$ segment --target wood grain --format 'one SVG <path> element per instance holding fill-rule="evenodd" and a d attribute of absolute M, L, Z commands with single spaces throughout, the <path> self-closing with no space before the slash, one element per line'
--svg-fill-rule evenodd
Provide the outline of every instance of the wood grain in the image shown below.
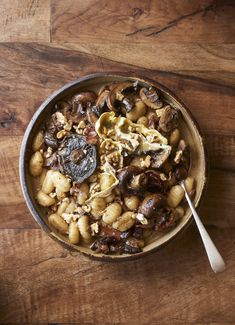
<path fill-rule="evenodd" d="M 88 55 L 75 50 L 72 51 L 68 49 L 52 46 L 36 44 L 2 44 L 0 47 L 0 57 L 1 73 L 4 78 L 0 79 L 0 105 L 5 108 L 0 111 L 0 136 L 22 136 L 26 127 L 34 112 L 42 101 L 52 92 L 64 84 L 80 76 L 91 72 L 108 70 L 111 71 L 136 71 L 137 74 L 144 75 L 154 79 L 166 85 L 180 97 L 190 109 L 198 121 L 205 135 L 208 142 L 209 153 L 212 158 L 212 167 L 220 168 L 233 169 L 235 161 L 235 126 L 234 122 L 235 114 L 233 107 L 235 92 L 232 87 L 218 84 L 210 81 L 194 77 L 186 76 L 174 73 L 155 70 L 148 70 L 131 65 L 123 64 L 118 64 L 113 61 L 99 58 L 93 55 Z M 17 83 L 14 83 L 15 74 L 17 74 Z M 213 114 L 211 114 L 211 106 L 213 106 Z M 22 70 L 27 70 L 27 73 L 22 73 Z M 14 98 L 10 95 L 14 91 Z"/>
<path fill-rule="evenodd" d="M 0 42 L 15 41 L 25 41 L 29 42 L 36 41 L 41 41 L 43 42 L 50 41 L 50 0 L 26 0 L 22 1 L 18 0 L 2 0 L 0 3 L 1 20 L 0 21 Z"/>
<path fill-rule="evenodd" d="M 215 43 L 225 42 L 231 42 L 231 35 L 235 33 L 233 21 L 234 22 L 235 7 L 233 1 L 214 1 L 208 0 L 198 1 L 187 1 L 179 2 L 176 0 L 152 1 L 142 1 L 138 0 L 121 2 L 115 1 L 102 0 L 98 2 L 94 0 L 83 1 L 71 0 L 66 1 L 60 0 L 52 0 L 52 40 L 62 42 L 79 42 L 83 40 L 87 43 L 91 43 L 99 38 L 100 44 L 115 43 L 121 40 L 127 42 L 138 41 L 147 43 L 150 47 L 155 42 L 203 42 L 208 43 L 210 40 Z"/>
<path fill-rule="evenodd" d="M 0 300 L 0 321 L 4 323 L 11 322 L 32 323 L 36 322 L 63 323 L 75 322 L 81 324 L 85 323 L 106 324 L 158 324 L 205 324 L 208 319 L 216 323 L 218 319 L 222 319 L 225 323 L 232 323 L 235 316 L 234 300 L 230 300 L 235 288 L 235 283 L 233 275 L 235 254 L 234 247 L 234 230 L 223 230 L 215 228 L 209 228 L 210 232 L 228 263 L 226 273 L 219 275 L 212 275 L 196 229 L 191 227 L 184 235 L 161 251 L 142 260 L 117 264 L 94 262 L 90 261 L 83 257 L 66 252 L 39 230 L 4 230 L 0 231 L 1 288 L 1 296 L 7 295 L 7 300 Z M 24 265 L 20 264 L 22 255 L 24 256 Z M 27 248 L 27 257 L 23 252 Z M 3 253 L 7 248 L 8 254 Z M 177 308 L 171 307 L 177 304 Z"/>
<path fill-rule="evenodd" d="M 235 264 L 235 205 L 234 201 L 235 181 L 235 112 L 234 108 L 235 86 L 235 30 L 234 25 L 235 5 L 233 0 L 207 0 L 195 1 L 157 0 L 151 1 L 65 0 L 1 0 L 0 5 L 0 43 L 0 61 L 0 216 L 0 324 L 84 324 L 213 325 L 233 325 L 235 321 L 235 280 L 234 276 Z M 36 109 L 48 95 L 66 83 L 88 73 L 117 70 L 139 74 L 155 79 L 170 88 L 184 101 L 198 121 L 205 136 L 211 166 L 208 188 L 200 212 L 204 223 L 227 263 L 227 269 L 223 274 L 215 275 L 210 268 L 198 232 L 193 224 L 176 240 L 160 251 L 142 260 L 117 264 L 94 262 L 82 256 L 65 250 L 43 233 L 30 214 L 23 199 L 19 183 L 18 160 L 20 145 L 26 127 Z"/>

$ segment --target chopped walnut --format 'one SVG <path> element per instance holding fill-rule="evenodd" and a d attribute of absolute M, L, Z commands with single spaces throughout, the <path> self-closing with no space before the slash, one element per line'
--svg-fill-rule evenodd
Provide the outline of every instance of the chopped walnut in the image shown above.
<path fill-rule="evenodd" d="M 94 236 L 99 233 L 99 224 L 100 223 L 96 222 L 92 224 L 91 223 L 90 229 L 91 227 L 92 236 Z"/>
<path fill-rule="evenodd" d="M 65 116 L 60 112 L 56 112 L 55 115 L 56 118 L 59 123 L 63 125 L 68 122 L 67 121 L 67 120 Z"/>
<path fill-rule="evenodd" d="M 183 151 L 182 150 L 178 150 L 176 153 L 174 160 L 175 163 L 178 164 L 180 163 L 183 153 Z"/>
<path fill-rule="evenodd" d="M 67 135 L 69 133 L 67 131 L 63 129 L 64 130 L 62 130 L 58 132 L 57 133 L 56 135 L 57 139 L 61 139 Z"/>

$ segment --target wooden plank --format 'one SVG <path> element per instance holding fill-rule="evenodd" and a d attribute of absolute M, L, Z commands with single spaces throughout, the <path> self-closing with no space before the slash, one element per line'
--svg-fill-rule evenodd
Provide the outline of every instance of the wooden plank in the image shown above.
<path fill-rule="evenodd" d="M 18 0 L 2 0 L 0 3 L 1 18 L 0 25 L 0 42 L 11 42 L 16 41 L 31 42 L 35 42 L 39 41 L 46 42 L 50 41 L 50 0 L 26 0 L 22 1 Z"/>
<path fill-rule="evenodd" d="M 179 43 L 155 43 L 150 41 L 146 43 L 136 42 L 129 42 L 122 40 L 115 42 L 109 42 L 101 41 L 99 38 L 88 43 L 85 37 L 81 35 L 81 40 L 77 43 L 68 43 L 64 44 L 59 43 L 61 47 L 67 48 L 89 54 L 109 59 L 114 61 L 143 67 L 149 69 L 172 72 L 194 76 L 194 73 L 203 76 L 203 79 L 210 79 L 210 75 L 214 72 L 214 80 L 219 81 L 219 72 L 227 72 L 230 76 L 235 70 L 234 66 L 231 62 L 235 60 L 235 44 L 218 44 L 186 43 L 182 41 Z"/>
<path fill-rule="evenodd" d="M 91 261 L 77 254 L 71 254 L 55 243 L 39 230 L 0 230 L 0 263 L 1 272 L 0 307 L 0 322 L 5 323 L 12 323 L 16 322 L 27 323 L 43 322 L 54 323 L 68 323 L 75 322 L 79 323 L 112 324 L 116 323 L 125 324 L 209 324 L 208 320 L 217 324 L 232 323 L 235 318 L 235 305 L 232 297 L 235 286 L 235 280 L 233 274 L 235 263 L 235 252 L 233 248 L 234 229 L 223 230 L 212 227 L 208 229 L 217 244 L 227 263 L 227 270 L 223 274 L 217 275 L 213 274 L 210 268 L 197 231 L 194 227 L 190 227 L 182 236 L 162 250 L 141 260 L 117 264 Z"/>
<path fill-rule="evenodd" d="M 235 114 L 233 107 L 235 93 L 232 87 L 201 78 L 170 72 L 165 72 L 157 70 L 146 70 L 135 66 L 118 63 L 91 55 L 84 54 L 78 51 L 58 47 L 35 44 L 0 44 L 0 64 L 1 68 L 0 89 L 0 104 L 3 108 L 0 112 L 0 136 L 22 136 L 29 121 L 39 105 L 48 95 L 65 83 L 87 73 L 107 70 L 134 71 L 138 74 L 147 76 L 161 82 L 172 90 L 185 102 L 197 119 L 206 136 L 209 152 L 212 159 L 212 167 L 220 168 L 233 169 L 235 160 L 235 126 L 234 122 Z M 230 60 L 231 67 L 234 60 Z M 217 78 L 221 77 L 218 71 Z"/>
<path fill-rule="evenodd" d="M 212 2 L 208 0 L 198 1 L 180 1 L 173 0 L 163 1 L 159 0 L 155 1 L 142 1 L 136 0 L 129 2 L 123 2 L 102 0 L 98 2 L 94 0 L 85 1 L 71 0 L 67 1 L 59 0 L 52 0 L 52 41 L 63 42 L 78 42 L 85 39 L 87 43 L 91 43 L 99 38 L 101 42 L 108 42 L 115 43 L 121 40 L 129 42 L 136 41 L 140 41 L 151 45 L 151 42 L 206 42 L 226 43 L 234 41 L 234 15 L 235 11 L 234 2 L 230 0 L 216 2 Z"/>

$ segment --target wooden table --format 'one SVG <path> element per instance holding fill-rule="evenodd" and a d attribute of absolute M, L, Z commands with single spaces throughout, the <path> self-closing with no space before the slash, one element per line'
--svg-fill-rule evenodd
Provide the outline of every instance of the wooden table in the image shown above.
<path fill-rule="evenodd" d="M 149 324 L 235 324 L 235 131 L 234 85 L 235 79 L 235 28 L 235 1 L 195 1 L 159 0 L 155 1 L 31 0 L 0 0 L 0 7 L 0 105 L 1 182 L 0 195 L 1 214 L 0 233 L 0 323 L 30 323 Z M 211 270 L 196 228 L 193 224 L 182 236 L 160 251 L 141 260 L 116 264 L 96 262 L 63 249 L 43 232 L 32 218 L 25 204 L 19 184 L 18 165 L 19 150 L 25 128 L 39 105 L 49 94 L 66 83 L 88 73 L 108 70 L 131 71 L 156 79 L 177 93 L 196 117 L 206 137 L 211 169 L 208 190 L 200 212 L 210 234 L 227 262 L 227 271 L 216 276 Z"/>

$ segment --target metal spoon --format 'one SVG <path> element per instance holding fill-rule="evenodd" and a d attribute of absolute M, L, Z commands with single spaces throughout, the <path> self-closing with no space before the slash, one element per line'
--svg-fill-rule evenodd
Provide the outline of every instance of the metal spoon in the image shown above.
<path fill-rule="evenodd" d="M 222 257 L 215 246 L 200 219 L 200 218 L 197 213 L 189 196 L 185 187 L 184 181 L 182 181 L 181 183 L 180 181 L 180 186 L 184 189 L 186 198 L 193 215 L 204 245 L 207 254 L 211 267 L 215 273 L 223 272 L 226 268 L 225 263 Z"/>

